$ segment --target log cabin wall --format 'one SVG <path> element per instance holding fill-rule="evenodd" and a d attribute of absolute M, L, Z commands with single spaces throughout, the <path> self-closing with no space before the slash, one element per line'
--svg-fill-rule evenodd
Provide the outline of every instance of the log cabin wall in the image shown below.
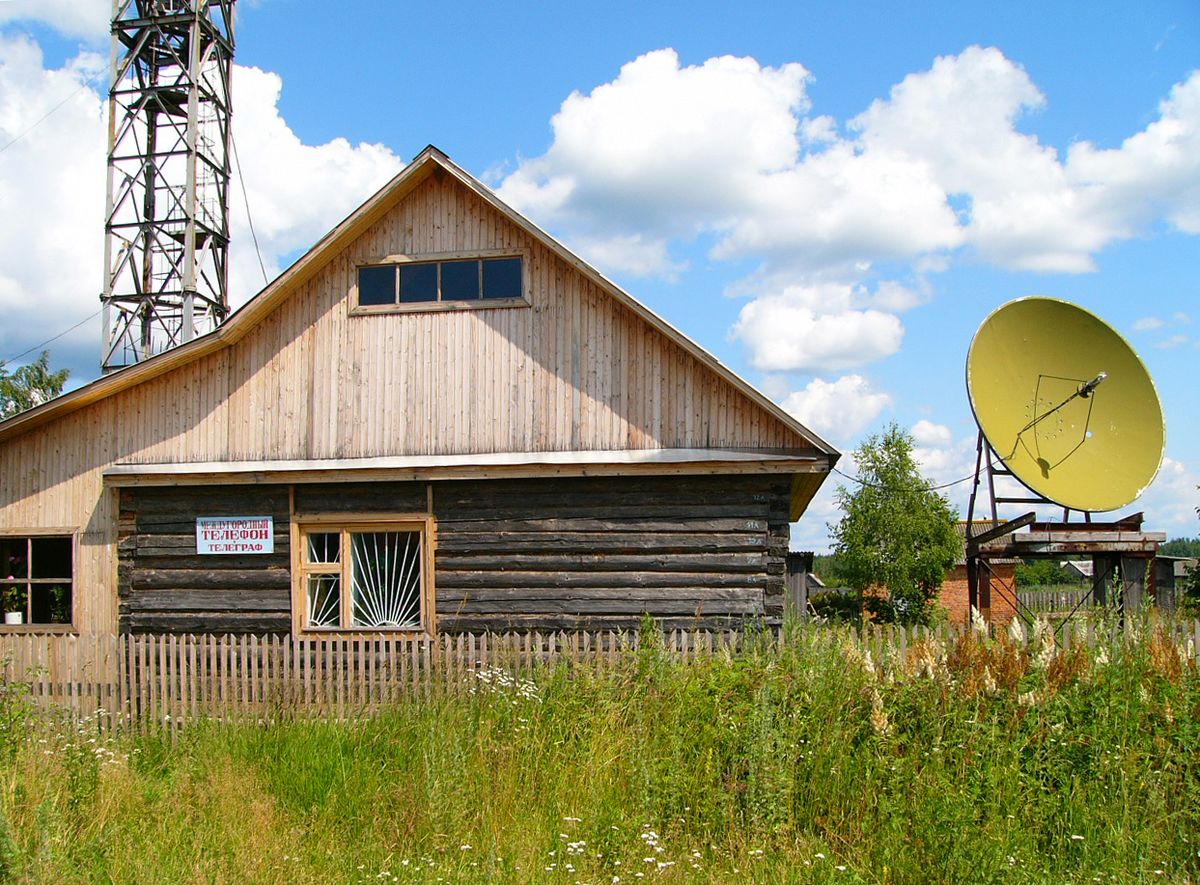
<path fill-rule="evenodd" d="M 221 488 L 186 487 L 121 490 L 118 543 L 118 584 L 120 632 L 239 633 L 287 633 L 291 628 L 290 505 L 287 486 L 238 486 Z M 198 555 L 196 541 L 196 517 L 272 516 L 274 523 L 274 548 L 271 554 L 231 555 Z"/>
<path fill-rule="evenodd" d="M 427 508 L 430 486 L 436 525 L 434 595 L 438 632 L 635 628 L 646 611 L 667 627 L 712 628 L 741 625 L 748 619 L 776 622 L 783 614 L 789 483 L 786 476 L 680 476 L 640 478 L 601 477 L 572 479 L 295 485 L 295 515 L 341 513 L 410 514 Z M 122 632 L 288 632 L 292 625 L 287 486 L 124 490 L 121 497 L 120 570 L 120 621 Z M 269 515 L 275 519 L 275 552 L 269 556 L 197 556 L 195 546 L 195 516 Z"/>
<path fill-rule="evenodd" d="M 779 621 L 784 611 L 784 572 L 788 538 L 788 477 L 707 476 L 696 477 L 613 478 L 447 483 L 434 486 L 434 511 L 437 516 L 436 597 L 439 630 L 448 632 L 519 629 L 635 629 L 645 612 L 665 627 L 712 628 L 742 624 L 747 620 Z"/>
<path fill-rule="evenodd" d="M 395 202 L 363 233 L 348 241 L 315 275 L 293 286 L 286 298 L 233 342 L 4 439 L 0 446 L 0 533 L 52 526 L 77 535 L 73 624 L 82 633 L 108 633 L 118 628 L 117 585 L 118 494 L 102 477 L 108 465 L 275 459 L 325 459 L 393 455 L 680 448 L 814 449 L 810 441 L 626 306 L 455 178 L 435 171 Z M 527 265 L 529 306 L 353 316 L 357 265 L 391 256 L 481 252 L 488 249 L 521 254 Z"/>

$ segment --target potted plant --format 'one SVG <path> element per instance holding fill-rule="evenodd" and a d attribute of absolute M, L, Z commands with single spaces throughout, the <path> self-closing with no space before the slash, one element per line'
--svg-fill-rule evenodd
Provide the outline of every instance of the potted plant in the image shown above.
<path fill-rule="evenodd" d="M 18 625 L 24 623 L 24 596 L 21 585 L 14 583 L 0 584 L 0 608 L 4 613 L 4 624 L 9 625 Z M 12 581 L 12 575 L 8 579 Z"/>

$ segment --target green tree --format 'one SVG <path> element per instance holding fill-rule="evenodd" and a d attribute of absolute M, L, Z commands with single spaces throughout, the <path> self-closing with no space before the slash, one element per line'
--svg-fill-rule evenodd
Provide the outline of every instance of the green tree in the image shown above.
<path fill-rule="evenodd" d="M 4 363 L 0 360 L 0 421 L 52 399 L 61 393 L 69 374 L 69 368 L 51 372 L 49 365 L 49 351 L 43 351 L 38 359 L 9 373 Z"/>
<path fill-rule="evenodd" d="M 1079 579 L 1072 577 L 1066 570 L 1063 562 L 1053 559 L 1027 559 L 1017 565 L 1015 571 L 1016 580 L 1019 587 L 1026 588 L 1038 586 L 1073 585 L 1081 583 Z"/>
<path fill-rule="evenodd" d="M 893 423 L 881 434 L 868 437 L 855 452 L 861 482 L 853 491 L 839 485 L 836 496 L 843 515 L 837 526 L 830 526 L 841 578 L 862 595 L 864 606 L 879 620 L 903 623 L 928 623 L 935 610 L 933 603 L 947 571 L 961 555 L 962 541 L 954 529 L 957 515 L 945 497 L 934 492 L 920 474 L 913 456 L 912 436 Z"/>
<path fill-rule="evenodd" d="M 1200 557 L 1200 537 L 1196 538 L 1174 538 L 1160 545 L 1158 553 L 1164 556 Z"/>

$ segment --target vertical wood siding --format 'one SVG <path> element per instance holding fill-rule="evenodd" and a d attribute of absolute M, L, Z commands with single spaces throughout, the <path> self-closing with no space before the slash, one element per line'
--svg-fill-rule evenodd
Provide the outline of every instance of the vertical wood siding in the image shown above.
<path fill-rule="evenodd" d="M 316 459 L 389 455 L 697 447 L 806 448 L 806 441 L 595 286 L 450 177 L 434 174 L 236 344 L 9 440 L 0 451 L 0 532 L 35 526 L 73 527 L 81 537 L 76 573 L 76 626 L 88 633 L 115 631 L 117 518 L 115 492 L 105 490 L 101 471 L 110 464 L 215 460 Z M 500 249 L 524 254 L 531 284 L 530 307 L 361 316 L 348 315 L 357 262 L 382 256 Z"/>

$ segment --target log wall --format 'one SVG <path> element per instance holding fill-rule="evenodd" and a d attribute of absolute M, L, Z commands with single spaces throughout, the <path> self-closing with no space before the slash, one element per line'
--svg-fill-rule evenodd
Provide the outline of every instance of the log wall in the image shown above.
<path fill-rule="evenodd" d="M 290 509 L 288 488 L 284 486 L 250 487 L 240 486 L 223 488 L 189 487 L 121 491 L 118 542 L 118 593 L 120 630 L 124 633 L 287 633 L 291 628 Z M 274 553 L 241 555 L 197 555 L 195 521 L 197 516 L 254 516 L 271 515 L 274 520 Z"/>
<path fill-rule="evenodd" d="M 437 606 L 440 631 L 527 629 L 622 629 L 636 626 L 645 611 L 668 627 L 718 627 L 752 618 L 781 619 L 784 605 L 784 568 L 788 529 L 788 477 L 720 477 L 624 478 L 448 483 L 434 488 L 434 511 L 438 519 Z"/>
<path fill-rule="evenodd" d="M 435 605 L 438 632 L 635 628 L 645 612 L 654 616 L 663 627 L 709 629 L 740 625 L 749 618 L 777 622 L 783 615 L 789 478 L 772 476 L 630 477 L 421 483 L 324 484 L 256 487 L 133 489 L 122 491 L 119 544 L 120 625 L 123 632 L 286 632 L 291 629 L 290 528 L 292 515 L 323 513 L 423 514 L 431 501 L 436 522 Z M 273 514 L 275 521 L 275 554 L 247 556 L 198 556 L 195 552 L 195 517 Z"/>

